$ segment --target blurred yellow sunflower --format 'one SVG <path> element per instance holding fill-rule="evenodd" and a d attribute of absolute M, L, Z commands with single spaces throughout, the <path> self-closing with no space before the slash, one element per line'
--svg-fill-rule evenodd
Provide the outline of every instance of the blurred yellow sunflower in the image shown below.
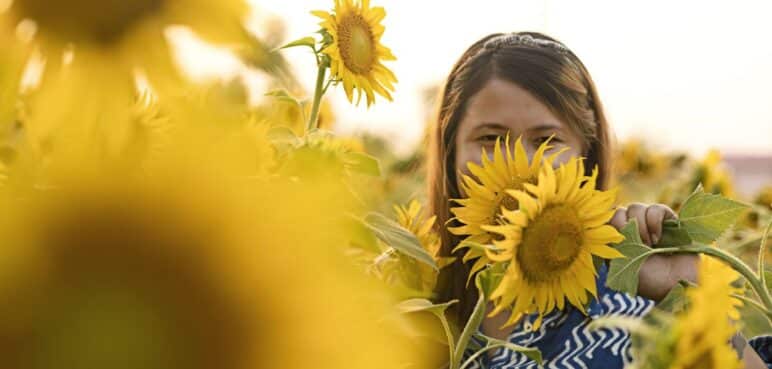
<path fill-rule="evenodd" d="M 738 331 L 731 321 L 741 318 L 738 309 L 743 304 L 731 294 L 742 294 L 742 289 L 731 285 L 740 277 L 733 269 L 714 258 L 702 255 L 698 273 L 699 285 L 686 291 L 689 303 L 686 309 L 673 318 L 660 316 L 659 321 L 663 326 L 650 331 L 654 333 L 641 342 L 632 350 L 633 360 L 631 369 L 740 369 L 742 365 L 735 350 L 729 344 L 731 337 Z"/>
<path fill-rule="evenodd" d="M 697 183 L 701 183 L 704 188 L 705 192 L 720 194 L 729 197 L 735 197 L 734 187 L 731 176 L 722 163 L 722 158 L 719 150 L 710 150 L 702 160 L 698 163 L 693 185 L 692 187 L 696 187 Z"/>
<path fill-rule="evenodd" d="M 589 178 L 584 175 L 585 169 L 582 159 L 573 158 L 557 170 L 545 165 L 539 175 L 537 184 L 524 184 L 524 190 L 509 190 L 505 192 L 519 203 L 518 210 L 501 209 L 504 224 L 481 226 L 485 230 L 502 236 L 492 242 L 497 249 L 486 249 L 485 257 L 492 262 L 508 262 L 504 277 L 489 297 L 496 303 L 491 315 L 495 315 L 507 308 L 512 308 L 510 319 L 504 325 L 513 325 L 524 313 L 539 313 L 533 329 L 540 327 L 542 316 L 555 308 L 563 309 L 566 299 L 574 306 L 582 311 L 588 300 L 588 294 L 596 295 L 595 271 L 593 256 L 606 259 L 624 257 L 621 253 L 607 244 L 623 241 L 623 237 L 618 231 L 607 223 L 612 217 L 616 191 L 596 191 L 597 168 Z"/>
<path fill-rule="evenodd" d="M 305 132 L 306 128 L 307 118 L 310 114 L 311 106 L 308 104 L 301 106 L 295 102 L 278 99 L 271 99 L 253 109 L 253 113 L 257 118 L 266 122 L 273 126 L 283 126 L 289 128 L 296 136 L 302 136 Z M 336 122 L 335 113 L 331 104 L 327 99 L 323 99 L 320 104 L 318 115 L 318 129 L 331 130 Z"/>
<path fill-rule="evenodd" d="M 436 216 L 424 217 L 422 206 L 417 200 L 412 200 L 407 206 L 403 205 L 395 205 L 394 208 L 397 218 L 398 223 L 417 237 L 421 245 L 428 254 L 430 254 L 440 269 L 448 264 L 453 260 L 450 258 L 439 257 L 441 242 L 439 236 L 434 230 Z M 408 268 L 408 274 L 405 278 L 414 279 L 417 277 L 417 281 L 410 286 L 417 290 L 429 294 L 434 290 L 436 282 L 437 271 L 425 264 L 408 257 L 401 258 L 402 263 L 410 264 L 413 268 Z"/>
<path fill-rule="evenodd" d="M 759 191 L 754 198 L 753 202 L 759 205 L 768 207 L 772 210 L 772 185 L 768 185 L 759 190 Z"/>
<path fill-rule="evenodd" d="M 738 308 L 742 306 L 742 302 L 730 295 L 735 294 L 743 294 L 741 289 L 731 285 L 740 277 L 732 268 L 714 258 L 701 255 L 701 262 L 699 268 L 699 286 L 686 291 L 690 302 L 688 309 L 677 317 L 674 329 L 677 340 L 675 348 L 674 360 L 669 369 L 689 369 L 693 368 L 718 369 L 736 369 L 742 367 L 737 354 L 728 343 L 736 331 L 729 319 L 736 321 L 741 317 Z"/>
<path fill-rule="evenodd" d="M 0 43 L 3 49 L 0 53 L 0 147 L 3 142 L 14 129 L 16 123 L 19 100 L 19 92 L 21 85 L 23 72 L 29 52 L 29 48 L 14 35 L 2 32 L 5 21 L 0 16 Z"/>
<path fill-rule="evenodd" d="M 657 154 L 648 149 L 640 139 L 631 139 L 620 146 L 615 163 L 615 171 L 618 176 L 633 175 L 637 175 L 645 177 L 658 177 L 664 174 L 668 170 L 669 162 L 668 158 Z"/>
<path fill-rule="evenodd" d="M 118 77 L 132 75 L 137 68 L 143 71 L 153 83 L 161 84 L 174 78 L 177 74 L 165 33 L 168 26 L 185 26 L 207 41 L 216 43 L 239 42 L 246 36 L 240 23 L 248 10 L 247 4 L 241 0 L 208 1 L 204 0 L 136 0 L 128 1 L 106 0 L 79 0 L 63 1 L 31 0 L 13 0 L 8 10 L 0 16 L 10 18 L 10 23 L 29 30 L 45 56 L 47 70 L 55 69 L 62 64 L 64 55 L 73 52 L 69 62 L 81 67 Z"/>
<path fill-rule="evenodd" d="M 7 179 L 7 169 L 5 165 L 1 160 L 0 162 L 0 186 L 2 186 L 4 184 Z"/>
<path fill-rule="evenodd" d="M 335 0 L 334 12 L 320 11 L 313 11 L 312 14 L 322 19 L 320 24 L 332 40 L 322 51 L 330 58 L 330 67 L 333 78 L 341 81 L 349 101 L 353 103 L 353 96 L 355 89 L 357 93 L 357 105 L 360 101 L 362 94 L 366 95 L 367 105 L 374 103 L 376 93 L 387 99 L 392 100 L 390 92 L 394 90 L 394 84 L 397 80 L 393 73 L 383 65 L 381 61 L 390 61 L 397 60 L 390 50 L 381 43 L 381 38 L 385 29 L 381 23 L 386 14 L 382 7 L 370 7 L 369 0 Z"/>
<path fill-rule="evenodd" d="M 536 181 L 541 166 L 551 166 L 557 154 L 552 155 L 544 160 L 544 153 L 551 148 L 547 141 L 540 145 L 534 154 L 530 164 L 520 136 L 516 141 L 514 151 L 510 147 L 509 135 L 504 140 L 505 151 L 501 149 L 501 142 L 497 138 L 492 161 L 484 148 L 481 157 L 481 165 L 470 162 L 466 166 L 475 178 L 467 175 L 462 176 L 461 188 L 466 198 L 452 200 L 461 206 L 451 208 L 451 211 L 461 226 L 448 228 L 451 233 L 461 236 L 466 236 L 464 241 L 485 244 L 489 243 L 492 238 L 492 234 L 482 228 L 487 225 L 494 225 L 500 222 L 501 214 L 504 209 L 517 210 L 517 201 L 506 194 L 506 190 L 517 190 L 522 189 L 525 183 L 531 183 Z M 464 257 L 465 261 L 483 256 L 483 252 L 478 249 L 468 249 Z M 484 258 L 479 258 L 472 269 L 472 273 L 482 268 L 488 261 Z"/>
<path fill-rule="evenodd" d="M 185 144 L 170 143 L 166 150 L 181 150 L 180 154 L 162 156 L 169 163 L 138 172 L 126 172 L 123 165 L 109 166 L 93 159 L 61 164 L 43 187 L 33 178 L 0 188 L 0 244 L 0 342 L 0 353 L 4 366 L 18 368 L 171 368 L 232 369 L 288 367 L 343 368 L 395 368 L 410 363 L 422 368 L 418 354 L 404 343 L 399 322 L 390 317 L 395 300 L 374 281 L 360 274 L 343 256 L 341 248 L 348 236 L 341 222 L 353 201 L 345 188 L 319 180 L 312 188 L 292 181 L 255 181 L 243 176 L 222 176 L 216 163 L 245 160 L 229 151 L 199 152 Z M 183 156 L 199 165 L 177 162 Z"/>

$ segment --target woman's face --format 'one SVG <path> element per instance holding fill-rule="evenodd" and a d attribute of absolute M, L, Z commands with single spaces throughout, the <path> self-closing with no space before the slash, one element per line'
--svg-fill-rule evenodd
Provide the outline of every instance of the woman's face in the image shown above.
<path fill-rule="evenodd" d="M 481 159 L 481 151 L 484 147 L 488 154 L 492 155 L 496 139 L 505 137 L 509 133 L 512 146 L 518 136 L 522 136 L 522 142 L 530 160 L 537 147 L 554 134 L 550 144 L 553 148 L 547 152 L 554 152 L 563 148 L 570 148 L 555 161 L 556 166 L 567 161 L 573 156 L 583 156 L 585 149 L 581 137 L 565 123 L 556 116 L 542 103 L 526 90 L 511 82 L 499 79 L 492 79 L 476 94 L 470 98 L 465 115 L 459 125 L 455 140 L 456 150 L 455 162 L 457 170 L 469 175 L 466 163 L 471 161 L 479 164 Z"/>

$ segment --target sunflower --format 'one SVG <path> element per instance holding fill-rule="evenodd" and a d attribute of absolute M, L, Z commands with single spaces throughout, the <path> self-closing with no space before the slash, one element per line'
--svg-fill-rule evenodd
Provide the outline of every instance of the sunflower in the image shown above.
<path fill-rule="evenodd" d="M 674 329 L 677 341 L 675 348 L 674 362 L 670 365 L 670 369 L 690 369 L 694 368 L 715 369 L 733 369 L 742 367 L 736 353 L 727 342 L 732 338 L 736 331 L 729 319 L 738 320 L 740 317 L 738 309 L 743 303 L 730 295 L 742 293 L 741 289 L 731 285 L 740 277 L 733 269 L 719 261 L 710 257 L 702 256 L 699 271 L 699 279 L 700 285 L 686 292 L 690 302 L 689 309 L 677 317 Z"/>
<path fill-rule="evenodd" d="M 511 151 L 508 135 L 504 142 L 506 149 L 502 151 L 499 139 L 496 143 L 492 161 L 484 148 L 481 157 L 481 166 L 471 162 L 466 165 L 476 179 L 466 175 L 462 175 L 461 189 L 467 198 L 452 200 L 461 206 L 450 208 L 457 222 L 461 222 L 461 226 L 448 228 L 450 232 L 456 235 L 465 237 L 462 242 L 472 242 L 482 244 L 488 244 L 492 238 L 492 234 L 482 228 L 487 225 L 497 225 L 501 220 L 501 209 L 515 210 L 517 206 L 516 200 L 506 194 L 506 190 L 515 190 L 522 189 L 524 184 L 535 182 L 541 166 L 551 166 L 559 152 L 543 160 L 545 152 L 551 148 L 547 141 L 540 145 L 529 164 L 528 157 L 520 137 L 516 140 L 514 151 Z M 472 274 L 483 267 L 489 262 L 482 251 L 478 249 L 469 248 L 464 256 L 464 262 L 475 258 L 479 258 L 472 268 Z"/>
<path fill-rule="evenodd" d="M 416 236 L 424 249 L 427 252 L 434 257 L 438 255 L 440 244 L 439 236 L 433 231 L 433 227 L 436 220 L 436 216 L 432 216 L 427 218 L 422 217 L 422 205 L 416 200 L 412 200 L 407 206 L 403 205 L 395 205 L 394 210 L 397 218 L 397 222 Z"/>
<path fill-rule="evenodd" d="M 265 121 L 273 126 L 281 126 L 289 128 L 296 136 L 302 136 L 305 132 L 306 128 L 307 118 L 311 112 L 311 108 L 310 104 L 305 104 L 305 106 L 301 106 L 293 101 L 289 101 L 281 99 L 269 99 L 253 109 L 253 114 L 260 119 Z M 331 130 L 334 125 L 336 120 L 335 113 L 329 99 L 323 99 L 320 104 L 318 116 L 318 129 Z"/>
<path fill-rule="evenodd" d="M 753 202 L 756 204 L 767 207 L 772 209 L 772 185 L 768 185 L 759 190 L 759 191 L 755 196 Z"/>
<path fill-rule="evenodd" d="M 164 32 L 168 26 L 177 25 L 190 27 L 197 35 L 208 41 L 218 43 L 240 42 L 246 36 L 240 24 L 248 9 L 247 4 L 241 0 L 208 1 L 204 0 L 136 0 L 128 1 L 76 0 L 66 1 L 28 0 L 14 0 L 6 11 L 0 15 L 9 19 L 9 23 L 14 27 L 18 24 L 34 30 L 34 37 L 47 61 L 47 68 L 55 70 L 62 62 L 64 54 L 73 51 L 72 65 L 105 73 L 116 78 L 110 83 L 131 77 L 137 68 L 143 71 L 157 87 L 175 80 L 177 73 Z"/>
<path fill-rule="evenodd" d="M 424 250 L 431 256 L 437 265 L 441 268 L 449 264 L 452 259 L 439 256 L 441 242 L 439 236 L 433 229 L 437 216 L 423 217 L 421 204 L 417 200 L 413 200 L 406 206 L 402 205 L 398 206 L 394 206 L 398 224 L 399 224 L 416 236 Z M 411 285 L 414 289 L 430 294 L 434 289 L 436 283 L 437 271 L 425 264 L 417 261 L 409 257 L 400 257 L 399 260 L 404 266 L 406 263 L 409 269 L 404 279 L 412 279 L 419 278 Z"/>
<path fill-rule="evenodd" d="M 669 162 L 668 158 L 664 157 L 653 152 L 644 145 L 642 141 L 636 139 L 632 139 L 622 144 L 617 154 L 617 158 L 614 169 L 619 177 L 636 175 L 644 177 L 660 177 L 668 170 Z"/>
<path fill-rule="evenodd" d="M 5 165 L 4 165 L 2 161 L 0 161 L 0 186 L 2 186 L 5 182 L 7 179 L 7 169 Z"/>
<path fill-rule="evenodd" d="M 353 103 L 353 92 L 357 91 L 357 104 L 359 104 L 362 94 L 366 95 L 367 105 L 370 106 L 375 100 L 374 92 L 392 101 L 390 91 L 395 90 L 393 85 L 397 80 L 393 73 L 383 65 L 381 61 L 392 61 L 397 59 L 380 41 L 385 28 L 380 24 L 386 14 L 382 7 L 370 7 L 369 0 L 336 0 L 333 13 L 325 11 L 313 11 L 312 14 L 322 19 L 321 25 L 325 33 L 331 38 L 331 42 L 322 50 L 330 59 L 330 67 L 333 78 L 342 82 L 349 101 Z"/>
<path fill-rule="evenodd" d="M 740 277 L 733 269 L 714 258 L 701 255 L 699 270 L 699 285 L 686 291 L 689 302 L 688 308 L 674 317 L 654 315 L 654 320 L 652 334 L 639 341 L 640 346 L 633 348 L 633 369 L 735 369 L 743 367 L 737 354 L 728 343 L 737 330 L 730 321 L 740 319 L 738 308 L 743 304 L 731 294 L 742 294 L 742 289 L 731 285 Z"/>
<path fill-rule="evenodd" d="M 0 146 L 3 140 L 8 139 L 9 134 L 14 130 L 18 116 L 19 92 L 28 51 L 24 44 L 13 35 L 3 33 L 4 21 L 0 17 L 0 42 L 3 46 L 3 50 L 0 54 Z"/>
<path fill-rule="evenodd" d="M 343 256 L 341 248 L 348 236 L 341 222 L 353 202 L 345 189 L 319 180 L 313 188 L 291 181 L 253 181 L 237 174 L 223 177 L 214 163 L 245 160 L 229 151 L 205 152 L 182 150 L 181 154 L 162 156 L 170 163 L 137 173 L 124 171 L 123 165 L 106 166 L 102 161 L 79 160 L 49 176 L 48 186 L 39 186 L 35 178 L 0 188 L 0 244 L 0 341 L 4 366 L 22 368 L 212 368 L 225 369 L 290 367 L 341 368 L 395 368 L 409 361 L 423 367 L 401 335 L 399 323 L 387 317 L 396 301 L 373 281 L 359 274 Z M 197 166 L 176 162 L 179 157 L 189 157 Z M 241 167 L 228 164 L 225 169 Z"/>
<path fill-rule="evenodd" d="M 581 159 L 573 158 L 557 169 L 545 165 L 539 175 L 537 184 L 524 184 L 524 190 L 507 190 L 506 193 L 519 203 L 518 210 L 501 209 L 504 224 L 481 226 L 485 230 L 502 236 L 492 242 L 496 249 L 486 249 L 486 257 L 493 262 L 508 262 L 507 267 L 502 280 L 489 297 L 495 302 L 494 316 L 506 308 L 512 308 L 511 317 L 504 325 L 514 324 L 524 313 L 539 313 L 533 328 L 539 327 L 543 315 L 555 308 L 564 309 L 566 299 L 574 306 L 584 312 L 584 306 L 588 301 L 588 294 L 597 295 L 593 257 L 610 258 L 622 257 L 622 254 L 607 244 L 623 241 L 623 236 L 607 223 L 615 213 L 612 208 L 617 191 L 596 191 L 597 168 L 589 178 L 584 175 L 584 165 Z"/>
<path fill-rule="evenodd" d="M 722 158 L 719 150 L 710 150 L 702 160 L 697 165 L 695 176 L 691 184 L 691 189 L 701 183 L 706 192 L 720 194 L 727 197 L 734 197 L 735 195 L 733 183 L 730 174 L 722 164 Z"/>
<path fill-rule="evenodd" d="M 336 137 L 325 131 L 318 131 L 300 138 L 296 145 L 285 152 L 283 158 L 279 172 L 284 175 L 299 178 L 311 179 L 315 178 L 348 179 L 357 174 L 378 175 L 380 170 L 377 163 L 366 159 L 363 142 L 356 138 L 350 138 Z M 362 158 L 373 165 L 363 165 Z"/>

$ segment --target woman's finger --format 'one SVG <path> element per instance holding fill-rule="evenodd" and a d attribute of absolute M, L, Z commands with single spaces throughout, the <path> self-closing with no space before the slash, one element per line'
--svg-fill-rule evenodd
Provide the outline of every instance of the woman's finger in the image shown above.
<path fill-rule="evenodd" d="M 614 227 L 618 230 L 620 230 L 626 225 L 627 221 L 627 209 L 623 207 L 620 207 L 616 209 L 615 213 L 609 222 L 610 225 Z"/>
<path fill-rule="evenodd" d="M 660 204 L 656 204 L 648 207 L 646 210 L 645 214 L 647 226 L 652 244 L 655 245 L 661 240 L 663 229 L 663 223 L 665 219 L 675 219 L 676 217 L 675 213 L 667 206 Z"/>
<path fill-rule="evenodd" d="M 634 203 L 629 205 L 627 211 L 627 215 L 628 221 L 635 219 L 637 223 L 641 239 L 643 240 L 645 244 L 652 245 L 646 220 L 646 211 L 647 207 L 645 205 L 638 203 Z"/>

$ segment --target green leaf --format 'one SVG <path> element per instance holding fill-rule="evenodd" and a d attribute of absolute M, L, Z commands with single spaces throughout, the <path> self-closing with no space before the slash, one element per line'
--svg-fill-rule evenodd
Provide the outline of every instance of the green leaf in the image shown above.
<path fill-rule="evenodd" d="M 484 252 L 486 250 L 497 251 L 499 250 L 495 245 L 491 244 L 483 244 L 471 241 L 461 241 L 450 253 L 454 253 L 458 250 L 465 248 L 482 251 Z"/>
<path fill-rule="evenodd" d="M 300 101 L 295 98 L 288 93 L 285 89 L 276 89 L 278 90 L 273 90 L 266 93 L 263 95 L 273 97 L 278 100 L 289 103 L 299 106 L 301 105 Z"/>
<path fill-rule="evenodd" d="M 419 298 L 412 299 L 406 300 L 398 304 L 398 310 L 404 313 L 429 312 L 439 319 L 444 331 L 445 335 L 444 339 L 436 337 L 434 339 L 440 342 L 448 345 L 449 352 L 448 350 L 449 359 L 452 360 L 455 350 L 454 338 L 451 326 L 448 321 L 445 312 L 450 306 L 458 302 L 458 300 L 453 300 L 440 304 L 433 304 L 430 300 Z"/>
<path fill-rule="evenodd" d="M 276 151 L 278 155 L 284 155 L 292 149 L 296 147 L 301 143 L 301 139 L 295 135 L 291 129 L 285 126 L 275 126 L 270 128 L 267 135 L 269 140 Z"/>
<path fill-rule="evenodd" d="M 690 245 L 692 244 L 692 240 L 689 234 L 678 220 L 669 219 L 664 221 L 663 226 L 662 236 L 660 240 L 656 245 L 660 247 L 683 246 Z"/>
<path fill-rule="evenodd" d="M 709 244 L 716 240 L 720 235 L 734 224 L 739 218 L 741 214 L 749 206 L 718 195 L 704 193 L 701 184 L 695 190 L 687 199 L 683 205 L 679 213 L 679 219 L 681 224 L 690 236 L 692 240 L 705 244 Z"/>
<path fill-rule="evenodd" d="M 458 302 L 458 300 L 452 300 L 448 302 L 440 304 L 433 304 L 429 299 L 416 298 L 403 301 L 398 304 L 398 310 L 403 313 L 413 313 L 426 311 L 438 316 L 441 316 L 449 307 Z"/>
<path fill-rule="evenodd" d="M 652 249 L 643 243 L 640 237 L 637 222 L 633 219 L 621 229 L 621 233 L 625 236 L 625 240 L 618 244 L 615 248 L 623 254 L 625 258 L 612 259 L 610 263 L 608 277 L 606 283 L 608 287 L 621 292 L 625 292 L 632 295 L 636 295 L 638 286 L 638 276 L 641 266 Z"/>
<path fill-rule="evenodd" d="M 372 229 L 368 226 L 364 224 L 360 218 L 354 215 L 350 215 L 345 218 L 345 224 L 347 228 L 349 236 L 349 242 L 355 247 L 375 253 L 379 253 L 382 251 L 377 242 L 377 238 Z"/>
<path fill-rule="evenodd" d="M 680 312 L 686 307 L 687 301 L 685 293 L 687 286 L 688 288 L 689 283 L 685 281 L 679 281 L 668 293 L 656 306 L 658 309 L 674 313 Z"/>
<path fill-rule="evenodd" d="M 498 286 L 506 270 L 506 264 L 502 262 L 498 263 L 494 263 L 478 273 L 478 276 L 476 280 L 476 285 L 481 292 L 486 296 L 490 296 L 495 288 Z"/>
<path fill-rule="evenodd" d="M 522 353 L 527 357 L 535 361 L 538 365 L 542 365 L 543 359 L 541 351 L 537 348 L 527 347 L 514 344 L 510 342 L 501 340 L 481 334 L 476 334 L 475 337 L 482 339 L 487 341 L 488 346 L 499 345 L 513 351 Z"/>
<path fill-rule="evenodd" d="M 316 41 L 314 38 L 309 36 L 310 37 L 304 37 L 288 43 L 278 49 L 283 49 L 301 46 L 306 46 L 312 48 L 315 52 L 315 47 Z"/>
<path fill-rule="evenodd" d="M 463 353 L 467 348 L 472 336 L 477 332 L 484 318 L 487 305 L 486 302 L 486 295 L 481 283 L 481 274 L 478 274 L 475 283 L 478 289 L 478 299 L 473 310 L 462 331 L 455 347 L 455 352 L 452 356 L 453 361 L 450 366 L 451 369 L 459 368 L 463 357 Z"/>
<path fill-rule="evenodd" d="M 438 266 L 432 257 L 422 246 L 416 236 L 396 222 L 380 214 L 372 212 L 366 215 L 362 223 L 371 229 L 380 240 L 400 252 L 432 267 L 433 269 L 438 270 Z"/>
<path fill-rule="evenodd" d="M 381 171 L 378 159 L 364 153 L 356 152 L 346 152 L 344 159 L 347 164 L 348 169 L 358 173 L 373 176 L 381 176 Z"/>
<path fill-rule="evenodd" d="M 300 143 L 300 138 L 295 135 L 293 131 L 289 128 L 285 126 L 275 126 L 270 128 L 267 134 L 269 139 L 272 143 L 279 144 L 283 144 L 296 145 Z"/>

